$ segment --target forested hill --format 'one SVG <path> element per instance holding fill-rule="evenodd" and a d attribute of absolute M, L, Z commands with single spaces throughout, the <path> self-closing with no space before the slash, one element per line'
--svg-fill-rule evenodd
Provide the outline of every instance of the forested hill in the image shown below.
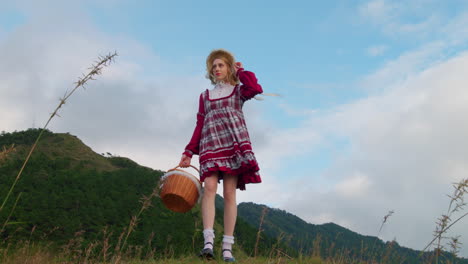
<path fill-rule="evenodd" d="M 184 214 L 171 212 L 164 207 L 157 196 L 151 199 L 152 205 L 139 215 L 142 198 L 147 197 L 157 188 L 158 182 L 164 172 L 141 166 L 127 158 L 95 153 L 75 136 L 68 134 L 59 134 L 45 131 L 5 207 L 0 213 L 0 224 L 8 222 L 0 236 L 0 247 L 20 241 L 30 240 L 58 247 L 79 241 L 84 249 L 93 242 L 103 247 L 105 242 L 110 251 L 125 239 L 132 217 L 138 216 L 137 223 L 129 235 L 125 245 L 138 248 L 143 257 L 148 251 L 161 255 L 168 254 L 172 256 L 197 252 L 203 244 L 201 231 L 202 227 L 199 205 L 189 212 Z M 0 159 L 0 200 L 3 201 L 39 132 L 38 128 L 29 130 L 11 133 L 2 132 L 0 136 L 0 150 L 15 144 L 15 151 L 8 153 L 6 159 Z M 247 254 L 251 254 L 256 240 L 256 229 L 240 218 L 236 225 L 238 239 L 237 248 Z M 258 254 L 267 254 L 276 240 L 265 236 L 258 246 Z M 222 234 L 222 212 L 218 210 L 215 229 L 218 234 Z M 283 251 L 293 254 L 284 244 Z M 216 242 L 220 244 L 223 236 L 219 235 Z"/>
<path fill-rule="evenodd" d="M 164 256 L 175 256 L 197 252 L 202 244 L 202 225 L 199 205 L 189 212 L 184 214 L 171 212 L 164 207 L 157 196 L 151 199 L 152 205 L 138 214 L 142 208 L 141 200 L 157 190 L 158 181 L 165 172 L 141 166 L 127 158 L 114 156 L 109 153 L 105 155 L 96 153 L 74 135 L 45 132 L 5 206 L 0 212 L 0 225 L 6 224 L 0 234 L 0 249 L 27 240 L 58 248 L 69 244 L 85 248 L 93 243 L 97 253 L 105 246 L 111 251 L 118 246 L 127 235 L 126 246 L 137 248 L 142 256 L 150 252 Z M 388 260 L 384 263 L 422 263 L 416 259 L 419 252 L 399 246 L 396 242 L 386 243 L 373 237 L 363 236 L 334 224 L 312 225 L 285 211 L 269 208 L 265 213 L 258 242 L 257 238 L 260 221 L 265 206 L 252 203 L 241 203 L 239 207 L 239 215 L 236 226 L 236 254 L 253 255 L 256 247 L 259 255 L 284 254 L 291 257 L 313 254 L 325 258 L 329 256 L 345 259 L 361 259 Z M 2 132 L 0 136 L 0 150 L 15 144 L 15 151 L 8 153 L 6 158 L 0 157 L 0 201 L 3 202 L 26 156 L 40 131 L 36 128 L 24 131 L 9 133 Z M 221 245 L 222 233 L 222 197 L 217 197 L 217 209 L 215 226 L 217 243 Z M 137 215 L 137 224 L 128 232 L 131 219 Z M 466 259 L 456 263 L 468 263 Z"/>
<path fill-rule="evenodd" d="M 306 255 L 319 253 L 321 257 L 340 257 L 368 261 L 375 260 L 381 263 L 433 263 L 428 260 L 433 258 L 433 252 L 425 253 L 420 257 L 421 252 L 401 246 L 395 241 L 385 243 L 376 237 L 370 236 L 364 236 L 333 223 L 328 223 L 320 225 L 309 224 L 298 217 L 283 210 L 276 209 L 253 203 L 241 203 L 238 207 L 238 211 L 239 217 L 256 226 L 260 226 L 261 222 L 262 229 L 265 234 L 272 237 L 281 237 L 287 244 Z M 445 253 L 444 259 L 454 259 L 453 255 L 449 253 Z M 468 263 L 468 260 L 458 258 L 455 263 Z"/>

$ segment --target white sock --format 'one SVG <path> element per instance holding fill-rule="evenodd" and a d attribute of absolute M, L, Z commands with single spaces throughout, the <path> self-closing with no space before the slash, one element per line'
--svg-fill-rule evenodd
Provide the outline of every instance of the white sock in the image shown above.
<path fill-rule="evenodd" d="M 214 237 L 215 239 L 214 230 L 212 229 L 205 229 L 203 230 L 204 240 L 204 248 L 208 248 L 213 249 Z"/>
<path fill-rule="evenodd" d="M 222 246 L 223 252 L 223 257 L 226 258 L 231 258 L 233 257 L 232 253 L 232 246 L 234 243 L 234 236 L 231 236 L 223 235 L 223 242 Z M 224 251 L 224 249 L 229 249 L 230 251 Z"/>

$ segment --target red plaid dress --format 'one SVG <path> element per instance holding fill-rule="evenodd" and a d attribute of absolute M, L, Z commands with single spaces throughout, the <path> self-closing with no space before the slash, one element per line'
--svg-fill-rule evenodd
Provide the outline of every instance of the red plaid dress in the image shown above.
<path fill-rule="evenodd" d="M 245 190 L 245 185 L 249 183 L 260 183 L 259 167 L 253 152 L 242 109 L 244 102 L 263 92 L 261 87 L 257 82 L 255 75 L 251 72 L 240 69 L 237 74 L 243 85 L 236 85 L 231 94 L 225 97 L 214 99 L 209 99 L 209 91 L 207 90 L 200 95 L 200 102 L 199 111 L 197 115 L 197 124 L 192 139 L 186 148 L 184 154 L 191 157 L 194 154 L 198 154 L 200 163 L 201 177 L 202 182 L 214 172 L 219 172 L 219 179 L 223 179 L 223 173 L 234 174 L 238 175 L 237 189 Z"/>

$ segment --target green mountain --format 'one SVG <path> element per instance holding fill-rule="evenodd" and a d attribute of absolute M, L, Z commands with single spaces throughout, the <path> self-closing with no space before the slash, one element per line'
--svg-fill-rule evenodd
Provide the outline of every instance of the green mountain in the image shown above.
<path fill-rule="evenodd" d="M 158 191 L 158 181 L 165 172 L 141 166 L 127 158 L 99 154 L 94 152 L 76 137 L 69 134 L 57 134 L 46 130 L 16 186 L 11 197 L 0 213 L 0 226 L 8 220 L 0 235 L 0 245 L 6 246 L 23 241 L 31 241 L 57 247 L 80 241 L 79 247 L 86 248 L 93 243 L 97 244 L 95 252 L 107 246 L 110 252 L 123 244 L 133 217 L 138 216 L 137 221 L 125 243 L 128 247 L 137 248 L 143 256 L 149 252 L 153 252 L 157 255 L 165 255 L 175 256 L 197 252 L 203 244 L 200 209 L 198 205 L 188 213 L 182 214 L 168 211 L 157 196 L 151 199 L 151 206 L 138 215 L 142 207 L 142 198 L 149 197 L 154 190 Z M 3 132 L 0 136 L 0 150 L 15 144 L 16 151 L 8 154 L 7 158 L 0 160 L 0 201 L 3 201 L 39 132 L 36 128 L 12 133 Z M 236 225 L 238 241 L 236 248 L 242 253 L 250 255 L 254 249 L 256 229 L 240 218 Z M 259 254 L 266 254 L 275 243 L 274 239 L 266 237 L 260 241 Z M 217 210 L 215 232 L 222 234 L 222 210 Z M 216 243 L 221 244 L 222 236 L 218 235 Z"/>
<path fill-rule="evenodd" d="M 346 259 L 350 264 L 353 260 L 368 261 L 377 261 L 380 263 L 433 263 L 429 260 L 433 257 L 433 252 L 425 253 L 419 258 L 421 252 L 400 246 L 396 241 L 388 242 L 384 242 L 376 237 L 370 236 L 364 236 L 333 223 L 328 223 L 320 225 L 309 224 L 298 217 L 283 210 L 271 208 L 266 206 L 253 203 L 241 203 L 238 207 L 238 211 L 239 217 L 256 226 L 259 226 L 263 214 L 262 230 L 265 234 L 272 237 L 280 237 L 290 246 L 305 255 L 317 255 L 323 258 Z M 448 253 L 444 253 L 443 259 L 454 259 L 453 255 Z M 467 259 L 458 258 L 456 263 L 468 263 Z"/>
<path fill-rule="evenodd" d="M 6 224 L 0 233 L 0 248 L 31 241 L 61 250 L 64 246 L 84 249 L 94 245 L 94 252 L 102 252 L 107 247 L 110 253 L 121 248 L 124 240 L 126 248 L 141 256 L 152 254 L 160 256 L 176 256 L 197 253 L 202 242 L 202 225 L 199 205 L 189 212 L 184 214 L 171 212 L 165 208 L 157 196 L 151 198 L 151 206 L 139 213 L 142 208 L 142 198 L 150 196 L 153 191 L 157 192 L 158 181 L 165 172 L 141 166 L 127 158 L 97 154 L 74 135 L 45 132 L 5 207 L 0 212 L 0 225 Z M 335 224 L 313 225 L 285 211 L 251 203 L 241 203 L 238 209 L 239 215 L 236 226 L 236 255 L 284 255 L 295 257 L 311 255 L 344 260 L 348 262 L 375 260 L 380 263 L 423 263 L 418 256 L 420 252 L 399 246 L 395 241 L 385 243 L 376 237 L 364 236 Z M 0 136 L 0 150 L 15 144 L 16 151 L 11 153 L 4 159 L 0 159 L 0 202 L 4 199 L 39 132 L 36 128 L 24 131 L 9 133 L 2 132 Z M 217 243 L 221 244 L 223 205 L 222 197 L 217 196 L 216 203 L 217 208 L 215 228 Z M 457 263 L 468 263 L 467 259 L 457 259 Z M 426 253 L 423 259 L 431 258 L 432 254 Z M 132 219 L 137 216 L 136 224 L 132 226 Z M 454 257 L 446 253 L 444 259 Z M 263 221 L 259 230 L 262 214 Z"/>

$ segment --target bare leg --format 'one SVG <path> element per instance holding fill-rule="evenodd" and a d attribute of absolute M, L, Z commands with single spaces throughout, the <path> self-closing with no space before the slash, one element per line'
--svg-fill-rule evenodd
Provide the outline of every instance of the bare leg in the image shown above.
<path fill-rule="evenodd" d="M 203 223 L 204 229 L 213 229 L 214 224 L 215 212 L 215 198 L 217 189 L 218 181 L 218 173 L 213 173 L 213 175 L 209 177 L 205 178 L 204 185 L 204 193 L 202 199 L 202 213 Z"/>
<path fill-rule="evenodd" d="M 233 236 L 237 215 L 236 191 L 238 175 L 232 175 L 226 174 L 223 179 L 223 185 L 224 207 L 224 234 L 229 236 Z"/>
<path fill-rule="evenodd" d="M 204 230 L 203 229 L 204 242 L 204 246 L 199 256 L 205 258 L 209 259 L 213 258 L 213 247 L 215 235 L 213 230 L 215 214 L 215 199 L 217 188 L 218 182 L 218 173 L 213 173 L 211 176 L 206 178 L 204 182 L 204 193 L 202 199 L 202 215 Z"/>
<path fill-rule="evenodd" d="M 230 175 L 226 174 L 223 179 L 224 213 L 224 223 L 223 250 L 223 256 L 225 260 L 234 260 L 232 253 L 232 245 L 234 242 L 234 230 L 237 217 L 236 189 L 237 185 L 238 175 Z"/>

